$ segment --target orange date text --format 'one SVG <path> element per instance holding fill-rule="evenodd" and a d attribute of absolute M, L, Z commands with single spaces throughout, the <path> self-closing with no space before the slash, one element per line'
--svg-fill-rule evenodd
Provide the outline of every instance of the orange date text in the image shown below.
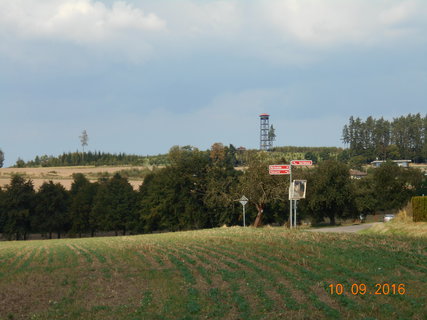
<path fill-rule="evenodd" d="M 406 294 L 406 289 L 405 284 L 399 283 L 378 283 L 374 285 L 368 285 L 364 283 L 355 283 L 346 285 L 339 283 L 334 284 L 328 284 L 328 292 L 332 295 L 341 295 L 345 293 L 349 293 L 353 295 L 402 295 Z"/>

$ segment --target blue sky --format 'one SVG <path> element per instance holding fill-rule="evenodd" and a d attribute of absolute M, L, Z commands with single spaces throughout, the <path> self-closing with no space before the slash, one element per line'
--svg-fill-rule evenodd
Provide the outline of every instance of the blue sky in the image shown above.
<path fill-rule="evenodd" d="M 41 154 L 55 155 L 81 148 L 78 137 L 85 128 L 89 136 L 89 150 L 146 154 L 166 153 L 172 145 L 193 145 L 205 150 L 215 142 L 257 149 L 259 142 L 259 113 L 269 113 L 277 134 L 276 145 L 325 146 L 342 146 L 340 139 L 342 128 L 351 115 L 364 118 L 370 116 L 390 118 L 410 113 L 427 112 L 427 2 L 423 0 L 383 0 L 361 1 L 316 0 L 225 1 L 201 0 L 160 1 L 129 0 L 124 1 L 67 0 L 0 0 L 0 147 L 4 152 L 7 166 L 14 164 L 19 156 L 27 161 Z"/>

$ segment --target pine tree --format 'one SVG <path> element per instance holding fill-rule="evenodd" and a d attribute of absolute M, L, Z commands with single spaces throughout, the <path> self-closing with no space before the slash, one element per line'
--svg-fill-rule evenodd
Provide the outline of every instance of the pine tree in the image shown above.
<path fill-rule="evenodd" d="M 69 195 L 63 186 L 59 183 L 54 184 L 51 180 L 42 184 L 36 196 L 36 213 L 34 221 L 35 221 L 35 228 L 42 233 L 47 233 L 50 240 L 52 237 L 52 233 L 57 232 L 57 238 L 61 238 L 61 234 L 66 233 L 69 229 L 70 220 L 68 215 L 69 199 Z"/>
<path fill-rule="evenodd" d="M 33 184 L 31 180 L 25 180 L 22 176 L 14 175 L 11 180 L 10 184 L 6 186 L 5 193 L 3 197 L 4 221 L 3 233 L 9 239 L 14 239 L 18 240 L 23 239 L 25 240 L 31 230 L 31 220 L 34 214 L 35 194 Z"/>
<path fill-rule="evenodd" d="M 80 141 L 82 146 L 83 151 L 82 154 L 82 161 L 84 165 L 84 147 L 88 145 L 88 135 L 86 131 L 87 130 L 83 130 L 81 136 L 79 136 Z"/>

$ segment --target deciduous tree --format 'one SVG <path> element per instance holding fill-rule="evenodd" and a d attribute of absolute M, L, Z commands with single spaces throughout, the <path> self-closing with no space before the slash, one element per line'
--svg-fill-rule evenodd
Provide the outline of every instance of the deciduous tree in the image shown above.
<path fill-rule="evenodd" d="M 268 163 L 260 159 L 252 159 L 247 170 L 240 176 L 239 183 L 240 189 L 239 187 L 240 194 L 244 194 L 257 209 L 257 215 L 254 222 L 254 226 L 257 227 L 261 225 L 264 211 L 267 204 L 275 200 L 286 200 L 288 196 L 289 180 L 283 176 L 273 176 L 269 174 Z"/>
<path fill-rule="evenodd" d="M 387 210 L 398 209 L 404 206 L 415 193 L 422 183 L 423 176 L 420 170 L 416 169 L 399 167 L 398 165 L 390 161 L 383 163 L 380 167 L 373 170 L 373 191 L 376 201 L 376 210 Z"/>
<path fill-rule="evenodd" d="M 349 168 L 344 164 L 334 160 L 328 160 L 321 163 L 314 169 L 310 173 L 308 177 L 307 199 L 306 204 L 311 215 L 317 221 L 321 221 L 327 216 L 330 220 L 330 224 L 334 226 L 337 217 L 342 217 L 351 211 L 353 204 L 353 192 L 349 172 Z"/>

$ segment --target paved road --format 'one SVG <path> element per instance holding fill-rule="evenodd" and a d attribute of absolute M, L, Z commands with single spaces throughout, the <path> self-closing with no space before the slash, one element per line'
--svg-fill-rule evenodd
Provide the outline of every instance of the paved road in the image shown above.
<path fill-rule="evenodd" d="M 306 231 L 319 232 L 328 232 L 349 233 L 353 233 L 369 228 L 374 225 L 378 224 L 383 222 L 376 222 L 374 223 L 367 223 L 356 225 L 346 226 L 330 227 L 326 227 L 313 229 L 309 229 Z"/>

